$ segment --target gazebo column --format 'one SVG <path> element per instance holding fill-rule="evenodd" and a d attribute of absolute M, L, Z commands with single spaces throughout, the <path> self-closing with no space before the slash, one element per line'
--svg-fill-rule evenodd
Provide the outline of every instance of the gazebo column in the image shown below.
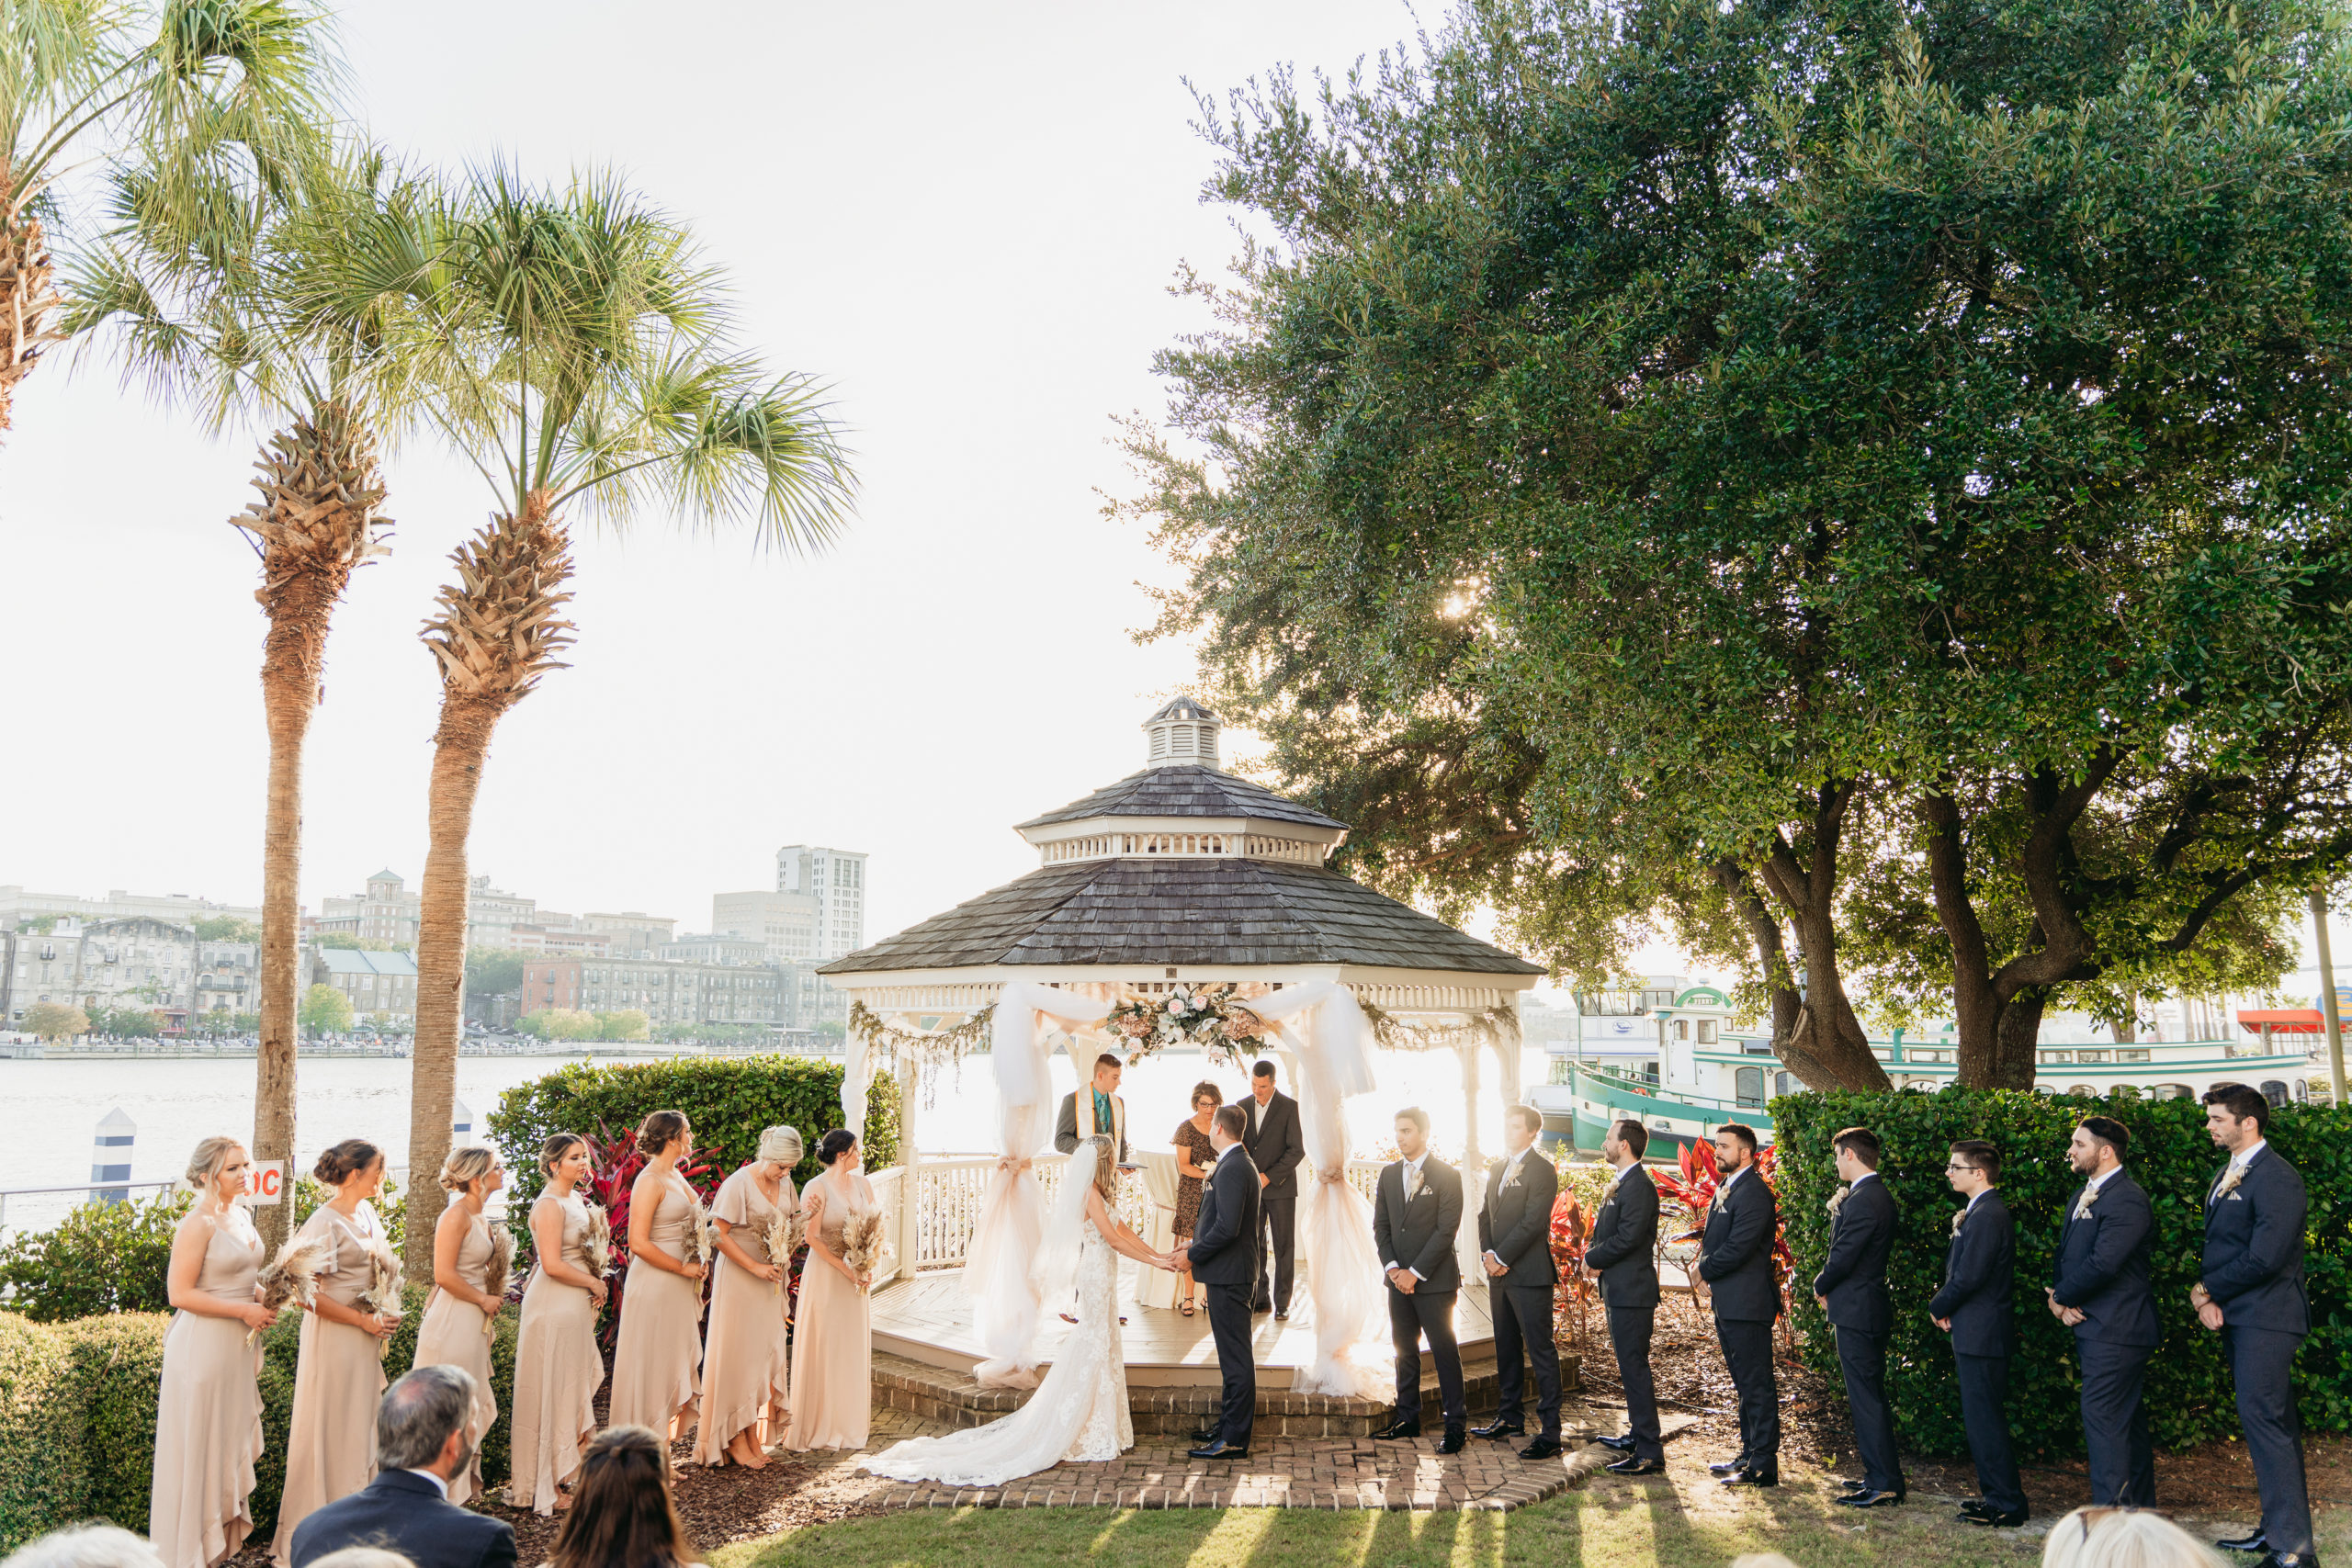
<path fill-rule="evenodd" d="M 1457 1234 L 1457 1254 L 1465 1281 L 1481 1281 L 1486 1276 L 1478 1264 L 1479 1255 L 1477 1218 L 1485 1202 L 1487 1181 L 1479 1136 L 1480 1089 L 1479 1047 L 1474 1036 L 1469 1038 L 1456 1050 L 1462 1071 L 1466 1128 L 1463 1172 L 1464 1193 L 1462 1224 Z"/>
<path fill-rule="evenodd" d="M 921 1231 L 922 1187 L 917 1143 L 919 1098 L 922 1081 L 922 1063 L 911 1051 L 902 1053 L 898 1069 L 900 1165 L 899 1213 L 894 1240 L 899 1278 L 911 1280 L 915 1275 Z"/>

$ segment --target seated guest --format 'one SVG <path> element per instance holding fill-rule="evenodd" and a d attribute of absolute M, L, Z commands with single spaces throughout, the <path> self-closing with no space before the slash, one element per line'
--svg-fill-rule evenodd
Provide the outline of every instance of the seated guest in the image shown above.
<path fill-rule="evenodd" d="M 2075 1509 L 2052 1526 L 2042 1551 L 2042 1568 L 2221 1568 L 2221 1559 L 2160 1514 L 2137 1508 L 2095 1506 Z"/>
<path fill-rule="evenodd" d="M 164 1568 L 160 1556 L 146 1539 L 116 1526 L 93 1522 L 64 1528 L 36 1538 L 0 1562 L 0 1568 Z"/>
<path fill-rule="evenodd" d="M 349 1547 L 368 1546 L 397 1551 L 418 1568 L 512 1568 L 516 1557 L 513 1530 L 502 1521 L 468 1511 L 446 1501 L 452 1479 L 467 1471 L 473 1459 L 469 1432 L 477 1396 L 472 1375 L 455 1366 L 430 1365 L 411 1371 L 384 1393 L 376 1416 L 375 1454 L 379 1472 L 367 1487 L 314 1510 L 296 1528 L 290 1554 L 292 1568 L 318 1568 L 322 1560 Z"/>
<path fill-rule="evenodd" d="M 588 1448 L 573 1505 L 560 1527 L 552 1550 L 548 1568 L 692 1568 L 699 1562 L 686 1538 L 671 1496 L 667 1449 L 650 1428 L 629 1425 L 602 1431 Z"/>

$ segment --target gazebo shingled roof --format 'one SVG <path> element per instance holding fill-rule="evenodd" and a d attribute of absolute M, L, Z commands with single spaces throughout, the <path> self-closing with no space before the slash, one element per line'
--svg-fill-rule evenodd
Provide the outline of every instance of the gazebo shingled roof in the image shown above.
<path fill-rule="evenodd" d="M 1540 975 L 1544 969 L 1320 866 L 1236 857 L 1092 860 L 1046 867 L 820 968 L 828 975 L 1009 965 L 1135 964 L 1248 966 L 1325 964 L 1507 975 Z"/>
<path fill-rule="evenodd" d="M 1148 768 L 1058 808 L 1016 825 L 1024 829 L 1096 818 L 1238 818 L 1293 823 L 1328 829 L 1344 829 L 1346 825 L 1277 795 L 1264 787 L 1202 764 L 1187 763 Z"/>

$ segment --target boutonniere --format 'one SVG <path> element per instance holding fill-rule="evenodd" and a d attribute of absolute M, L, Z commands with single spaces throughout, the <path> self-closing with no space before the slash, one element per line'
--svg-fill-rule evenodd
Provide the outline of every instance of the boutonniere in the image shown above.
<path fill-rule="evenodd" d="M 2075 1220 L 2082 1220 L 2090 1216 L 2097 1195 L 2097 1189 L 2086 1188 L 2082 1197 L 2073 1212 L 2071 1218 Z"/>
<path fill-rule="evenodd" d="M 1841 1188 L 1827 1200 L 1826 1206 L 1827 1212 L 1833 1220 L 1838 1215 L 1844 1203 L 1850 1195 L 1850 1186 Z"/>
<path fill-rule="evenodd" d="M 1951 1222 L 1950 1234 L 1952 1237 L 1957 1237 L 1960 1234 L 1968 1213 L 1967 1207 L 1955 1213 Z"/>
<path fill-rule="evenodd" d="M 2213 1195 L 2212 1201 L 2218 1201 L 2232 1195 L 2242 1182 L 2246 1168 L 2244 1165 L 2233 1163 L 2226 1170 Z"/>
<path fill-rule="evenodd" d="M 1600 1197 L 1600 1204 L 1604 1206 L 1614 1200 L 1620 1186 L 1624 1178 L 1624 1173 L 1621 1171 L 1611 1177 L 1603 1189 Z"/>
<path fill-rule="evenodd" d="M 1507 1169 L 1498 1190 L 1509 1190 L 1521 1185 L 1518 1170 L 1514 1168 Z"/>

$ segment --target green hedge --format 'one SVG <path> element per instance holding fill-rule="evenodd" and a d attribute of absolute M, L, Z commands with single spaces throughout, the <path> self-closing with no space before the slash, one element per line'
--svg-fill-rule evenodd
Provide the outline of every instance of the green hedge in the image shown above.
<path fill-rule="evenodd" d="M 517 1229 L 545 1180 L 537 1162 L 545 1139 L 558 1131 L 594 1135 L 601 1125 L 616 1134 L 631 1130 L 650 1111 L 673 1108 L 688 1115 L 699 1147 L 713 1152 L 716 1173 L 722 1177 L 755 1157 L 760 1134 L 766 1126 L 790 1124 L 802 1133 L 807 1153 L 795 1175 L 803 1183 L 818 1171 L 814 1152 L 822 1134 L 842 1124 L 842 1066 L 806 1057 L 770 1055 L 711 1059 L 687 1058 L 608 1065 L 575 1064 L 507 1091 L 487 1121 L 492 1139 L 502 1151 L 513 1186 L 509 1210 Z M 898 1163 L 898 1119 L 896 1077 L 878 1072 L 871 1081 L 863 1140 L 867 1168 L 878 1170 Z"/>
<path fill-rule="evenodd" d="M 2064 1156 L 2072 1129 L 2089 1113 L 2111 1115 L 2132 1132 L 2128 1170 L 2150 1194 L 2156 1217 L 2151 1274 L 2165 1342 L 2150 1364 L 2145 1392 L 2155 1441 L 2170 1449 L 2240 1434 L 2219 1337 L 2201 1328 L 2188 1300 L 2201 1258 L 2203 1196 L 2224 1161 L 2206 1132 L 2201 1103 L 2123 1097 L 2105 1100 L 1951 1088 L 1938 1093 L 1806 1093 L 1772 1100 L 1781 1208 L 1798 1269 L 1791 1303 L 1805 1360 L 1834 1381 L 1838 1368 L 1825 1317 L 1806 1288 L 1829 1246 L 1826 1201 L 1838 1187 L 1829 1139 L 1846 1125 L 1870 1126 L 1883 1141 L 1883 1174 L 1902 1216 L 1888 1270 L 1895 1308 L 1888 1386 L 1901 1439 L 1914 1452 L 1953 1455 L 1966 1450 L 1949 1338 L 1927 1318 L 1927 1303 L 1942 1280 L 1951 1215 L 1961 1203 L 1942 1174 L 1951 1142 L 1972 1137 L 1992 1142 L 2004 1155 L 2002 1193 L 2017 1222 L 2016 1316 L 2019 1337 L 2011 1368 L 2009 1418 L 2013 1434 L 2025 1452 L 2071 1454 L 2083 1450 L 2073 1336 L 2048 1313 L 2044 1299 L 2066 1201 L 2080 1183 Z M 2312 1431 L 2352 1431 L 2352 1111 L 2295 1105 L 2273 1112 L 2269 1143 L 2300 1170 L 2311 1195 L 2305 1266 L 2313 1326 L 2296 1364 L 2302 1422 Z"/>
<path fill-rule="evenodd" d="M 169 1314 L 128 1312 L 53 1324 L 0 1313 L 0 1552 L 61 1525 L 96 1517 L 143 1533 L 147 1526 L 164 1336 L 172 1320 Z M 290 1313 L 266 1335 L 259 1385 L 264 1403 L 264 1445 L 251 1504 L 255 1540 L 266 1541 L 275 1529 L 289 1434 L 301 1314 Z M 512 1306 L 501 1315 L 492 1348 L 493 1379 L 502 1414 L 482 1445 L 485 1484 L 503 1484 L 510 1460 L 509 1418 L 518 1314 Z M 386 1347 L 386 1372 L 394 1378 L 411 1366 L 427 1289 L 413 1284 L 406 1293 L 409 1314 Z"/>

